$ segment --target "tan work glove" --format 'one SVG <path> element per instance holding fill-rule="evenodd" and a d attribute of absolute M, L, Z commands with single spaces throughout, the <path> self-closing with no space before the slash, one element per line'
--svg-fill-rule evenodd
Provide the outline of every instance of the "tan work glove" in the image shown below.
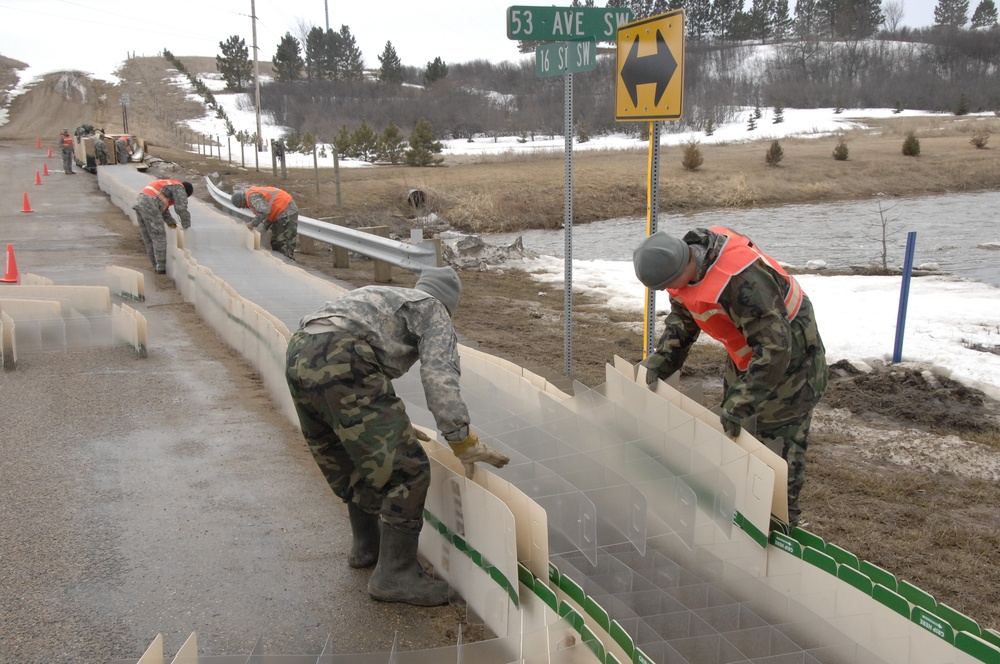
<path fill-rule="evenodd" d="M 466 471 L 466 477 L 470 479 L 473 477 L 476 462 L 485 462 L 497 468 L 501 468 L 509 462 L 509 457 L 494 450 L 479 441 L 478 436 L 470 432 L 466 438 L 459 442 L 448 442 L 457 458 L 463 463 Z"/>
<path fill-rule="evenodd" d="M 432 439 L 422 430 L 414 426 L 413 425 L 412 429 L 416 437 L 420 441 L 427 442 Z"/>

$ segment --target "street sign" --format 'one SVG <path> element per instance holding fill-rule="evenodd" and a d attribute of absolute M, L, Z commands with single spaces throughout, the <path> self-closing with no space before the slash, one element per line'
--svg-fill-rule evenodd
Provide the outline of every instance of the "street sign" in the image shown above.
<path fill-rule="evenodd" d="M 683 102 L 684 9 L 678 9 L 671 12 L 620 26 L 617 33 L 617 52 L 616 121 L 657 120 L 677 120 L 681 118 Z"/>
<path fill-rule="evenodd" d="M 570 41 L 592 37 L 599 41 L 615 41 L 618 27 L 632 20 L 632 11 L 628 8 L 558 7 L 510 6 L 507 10 L 507 37 L 512 40 L 531 41 Z"/>
<path fill-rule="evenodd" d="M 592 70 L 596 68 L 596 40 L 592 37 L 585 40 L 570 42 L 557 42 L 539 45 L 536 49 L 536 76 L 541 77 L 546 77 Z"/>

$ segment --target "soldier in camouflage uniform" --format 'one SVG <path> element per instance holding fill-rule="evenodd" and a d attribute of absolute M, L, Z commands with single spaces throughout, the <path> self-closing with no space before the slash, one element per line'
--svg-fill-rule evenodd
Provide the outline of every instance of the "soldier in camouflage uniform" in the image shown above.
<path fill-rule="evenodd" d="M 368 286 L 351 291 L 303 319 L 288 344 L 286 377 L 306 442 L 334 493 L 347 503 L 353 538 L 348 564 L 356 569 L 376 565 L 367 590 L 374 599 L 430 606 L 448 603 L 448 583 L 425 576 L 417 558 L 418 537 L 423 524 L 423 509 L 430 482 L 430 463 L 419 441 L 428 438 L 411 426 L 402 400 L 395 395 L 392 380 L 405 374 L 418 359 L 427 404 L 439 429 L 471 478 L 475 462 L 483 461 L 501 468 L 510 459 L 482 444 L 470 430 L 468 410 L 460 394 L 460 372 L 457 339 L 450 317 L 455 310 L 462 286 L 452 267 L 424 269 L 414 287 Z"/>
<path fill-rule="evenodd" d="M 722 343 L 730 355 L 725 374 L 721 421 L 725 432 L 734 438 L 739 435 L 742 425 L 750 426 L 755 417 L 755 436 L 787 461 L 789 527 L 796 528 L 800 518 L 799 495 L 804 482 L 808 436 L 813 409 L 827 388 L 828 372 L 824 350 L 811 303 L 794 278 L 748 239 L 726 228 L 696 229 L 679 239 L 661 232 L 647 237 L 633 253 L 636 277 L 651 290 L 668 290 L 671 308 L 655 350 L 642 363 L 650 386 L 680 370 L 692 345 L 703 330 Z"/>
<path fill-rule="evenodd" d="M 191 228 L 191 217 L 188 208 L 188 197 L 194 192 L 192 183 L 173 180 L 154 180 L 142 189 L 137 197 L 137 201 L 133 208 L 136 212 L 140 233 L 150 259 L 156 273 L 163 275 L 166 271 L 166 234 L 164 223 L 171 228 L 176 228 L 176 222 L 171 215 L 169 208 L 173 207 L 184 229 Z"/>
<path fill-rule="evenodd" d="M 297 236 L 298 207 L 289 193 L 277 188 L 252 186 L 244 190 L 235 191 L 231 197 L 232 204 L 239 208 L 252 208 L 255 214 L 252 220 L 246 226 L 252 230 L 266 224 L 266 229 L 270 231 L 270 243 L 272 250 L 280 252 L 293 259 Z"/>
<path fill-rule="evenodd" d="M 94 139 L 93 143 L 94 147 L 95 159 L 96 165 L 108 165 L 109 156 L 105 142 L 104 143 L 105 138 L 103 134 L 98 134 Z"/>

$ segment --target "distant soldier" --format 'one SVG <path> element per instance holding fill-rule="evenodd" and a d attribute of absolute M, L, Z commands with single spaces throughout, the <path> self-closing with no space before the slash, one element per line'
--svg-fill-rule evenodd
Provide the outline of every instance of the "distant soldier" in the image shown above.
<path fill-rule="evenodd" d="M 117 163 L 129 163 L 131 159 L 132 148 L 129 139 L 123 137 L 119 137 L 114 142 Z"/>
<path fill-rule="evenodd" d="M 102 134 L 98 134 L 94 140 L 94 147 L 95 161 L 97 165 L 107 165 L 108 163 L 109 156 L 105 142 L 105 136 Z"/>
<path fill-rule="evenodd" d="M 166 233 L 163 224 L 176 229 L 176 223 L 168 210 L 173 207 L 184 229 L 190 228 L 191 218 L 188 208 L 188 197 L 194 192 L 192 183 L 173 180 L 155 180 L 141 190 L 133 207 L 137 214 L 140 232 L 149 257 L 156 273 L 163 275 L 166 271 Z"/>
<path fill-rule="evenodd" d="M 231 199 L 233 205 L 239 208 L 252 208 L 255 213 L 254 218 L 246 226 L 252 230 L 267 222 L 266 228 L 271 234 L 270 243 L 271 249 L 282 253 L 291 259 L 294 253 L 297 235 L 298 207 L 288 192 L 274 187 L 260 187 L 255 186 L 242 190 L 238 190 L 233 193 Z"/>
<path fill-rule="evenodd" d="M 65 174 L 75 174 L 73 169 L 74 155 L 74 138 L 65 127 L 59 138 L 62 154 L 63 165 Z"/>

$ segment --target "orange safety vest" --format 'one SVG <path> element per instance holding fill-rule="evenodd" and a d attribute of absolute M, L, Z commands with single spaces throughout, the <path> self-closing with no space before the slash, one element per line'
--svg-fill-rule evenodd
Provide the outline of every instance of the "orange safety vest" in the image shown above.
<path fill-rule="evenodd" d="M 63 147 L 73 147 L 73 137 L 69 135 L 61 134 L 60 136 L 61 142 Z"/>
<path fill-rule="evenodd" d="M 249 187 L 246 191 L 246 198 L 248 206 L 249 204 L 249 194 L 254 193 L 260 194 L 270 203 L 270 211 L 266 222 L 274 222 L 277 218 L 285 209 L 292 200 L 291 195 L 286 191 L 273 187 L 255 187 Z"/>
<path fill-rule="evenodd" d="M 710 230 L 727 238 L 717 259 L 700 282 L 677 289 L 667 289 L 668 293 L 679 300 L 691 313 L 699 328 L 724 345 L 731 359 L 741 371 L 748 367 L 752 357 L 752 351 L 745 337 L 722 308 L 719 302 L 722 293 L 732 278 L 739 274 L 756 261 L 761 260 L 781 275 L 789 285 L 788 292 L 784 298 L 787 320 L 791 321 L 795 318 L 802 304 L 804 294 L 796 280 L 788 274 L 778 263 L 762 252 L 746 237 L 722 227 L 712 227 Z"/>
<path fill-rule="evenodd" d="M 143 188 L 140 193 L 144 194 L 148 196 L 158 198 L 163 205 L 163 210 L 167 209 L 175 203 L 166 197 L 162 192 L 162 187 L 169 185 L 183 185 L 180 181 L 167 179 L 165 180 L 157 180 L 150 183 Z"/>

